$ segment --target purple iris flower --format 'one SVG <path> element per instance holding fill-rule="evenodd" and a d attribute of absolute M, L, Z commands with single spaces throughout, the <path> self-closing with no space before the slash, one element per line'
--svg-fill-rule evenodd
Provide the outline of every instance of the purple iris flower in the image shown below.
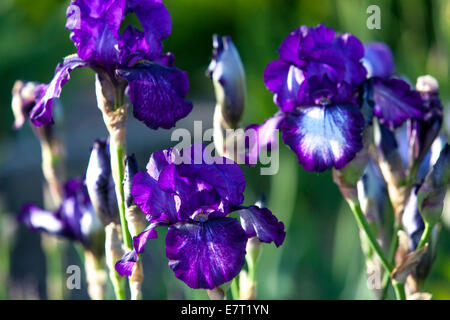
<path fill-rule="evenodd" d="M 407 119 L 422 116 L 422 102 L 418 93 L 410 89 L 407 83 L 398 79 L 387 79 L 376 77 L 370 79 L 370 86 L 367 85 L 367 72 L 362 62 L 367 65 L 382 60 L 383 66 L 378 69 L 372 67 L 370 75 L 385 75 L 393 71 L 392 60 L 384 47 L 371 48 L 367 57 L 363 45 L 355 36 L 348 34 L 337 35 L 335 31 L 321 24 L 312 28 L 303 26 L 291 32 L 282 43 L 278 51 L 281 58 L 270 63 L 265 69 L 264 80 L 267 88 L 274 93 L 274 102 L 282 109 L 262 125 L 252 125 L 246 128 L 252 130 L 256 137 L 256 146 L 249 146 L 248 157 L 254 160 L 262 148 L 275 143 L 275 130 L 281 129 L 283 141 L 296 153 L 299 162 L 306 170 L 320 172 L 333 167 L 340 170 L 347 165 L 363 147 L 362 135 L 365 125 L 370 123 L 369 119 L 375 114 L 381 122 L 395 128 Z M 364 86 L 370 88 L 371 109 L 368 114 L 362 107 L 361 90 Z"/>
<path fill-rule="evenodd" d="M 148 240 L 157 237 L 156 227 L 168 226 L 166 241 L 166 254 L 169 259 L 169 266 L 174 272 L 176 277 L 183 281 L 191 288 L 211 289 L 231 280 L 239 273 L 245 262 L 246 245 L 249 238 L 256 236 L 263 242 L 273 242 L 279 247 L 285 239 L 284 225 L 267 209 L 262 209 L 256 206 L 245 207 L 241 205 L 244 199 L 243 192 L 245 188 L 244 174 L 238 165 L 223 157 L 197 156 L 198 152 L 204 153 L 204 146 L 194 145 L 181 156 L 176 149 L 161 150 L 153 153 L 147 166 L 147 171 L 136 173 L 132 183 L 132 194 L 135 202 L 146 215 L 150 224 L 144 231 L 133 239 L 134 250 L 126 254 L 115 266 L 119 274 L 130 276 L 134 265 Z M 236 219 L 227 216 L 233 212 L 240 214 L 241 223 Z"/>
<path fill-rule="evenodd" d="M 192 109 L 192 104 L 185 100 L 189 85 L 186 73 L 174 67 L 174 58 L 172 54 L 163 54 L 161 41 L 171 34 L 171 21 L 169 13 L 161 0 L 108 0 L 100 1 L 74 0 L 68 8 L 66 28 L 72 32 L 70 36 L 78 53 L 67 57 L 57 66 L 53 80 L 47 85 L 43 94 L 31 111 L 30 116 L 35 126 L 52 123 L 52 108 L 53 100 L 59 97 L 63 86 L 70 78 L 70 73 L 74 68 L 89 67 L 96 72 L 102 83 L 106 83 L 112 97 L 111 104 L 119 104 L 126 88 L 132 104 L 134 116 L 152 129 L 173 127 L 178 120 L 186 116 Z M 125 15 L 135 13 L 143 28 L 143 32 L 130 25 L 122 33 L 118 32 Z"/>
<path fill-rule="evenodd" d="M 64 197 L 62 203 L 58 209 L 53 212 L 42 209 L 33 204 L 26 204 L 17 219 L 32 230 L 62 237 L 72 240 L 80 242 L 87 248 L 93 249 L 93 247 L 98 247 L 97 234 L 103 234 L 103 228 L 95 213 L 89 197 L 86 186 L 83 179 L 72 179 L 67 181 L 64 187 Z"/>

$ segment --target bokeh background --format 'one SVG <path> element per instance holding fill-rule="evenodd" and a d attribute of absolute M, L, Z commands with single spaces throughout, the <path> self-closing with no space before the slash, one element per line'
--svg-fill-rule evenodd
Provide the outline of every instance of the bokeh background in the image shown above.
<path fill-rule="evenodd" d="M 286 35 L 301 24 L 312 25 L 323 23 L 339 31 L 352 33 L 365 42 L 379 40 L 387 42 L 394 52 L 398 73 L 408 77 L 413 84 L 417 76 L 429 73 L 439 79 L 442 101 L 449 108 L 450 0 L 322 1 L 276 0 L 165 0 L 173 21 L 173 35 L 164 42 L 166 50 L 175 53 L 177 66 L 189 72 L 190 86 L 189 98 L 195 103 L 194 111 L 177 126 L 191 128 L 194 120 L 203 120 L 203 129 L 211 128 L 214 100 L 212 84 L 205 74 L 211 55 L 212 33 L 231 35 L 240 53 L 247 74 L 247 100 L 242 125 L 262 122 L 277 110 L 270 93 L 265 88 L 262 77 L 265 66 L 277 56 L 277 48 Z M 68 0 L 1 0 L 0 5 L 0 282 L 0 299 L 41 299 L 54 298 L 87 299 L 84 275 L 81 290 L 61 291 L 62 284 L 56 280 L 69 264 L 82 264 L 75 248 L 71 243 L 61 242 L 62 254 L 47 263 L 42 248 L 41 236 L 16 224 L 15 216 L 27 201 L 43 205 L 39 145 L 29 125 L 18 131 L 12 131 L 13 116 L 10 109 L 12 84 L 18 79 L 48 82 L 52 78 L 55 65 L 75 50 L 64 27 Z M 259 168 L 244 168 L 248 179 L 245 204 L 250 205 L 263 193 L 267 195 L 269 208 L 286 224 L 287 238 L 284 245 L 277 249 L 271 244 L 264 247 L 258 269 L 258 299 L 372 299 L 372 294 L 367 287 L 357 227 L 349 210 L 332 181 L 330 172 L 319 174 L 307 172 L 299 166 L 293 153 L 282 145 L 280 152 L 280 170 L 275 176 L 259 176 Z M 91 144 L 95 138 L 106 137 L 106 131 L 95 102 L 92 71 L 81 69 L 72 73 L 72 80 L 66 84 L 58 107 L 58 129 L 66 140 L 68 176 L 82 176 L 85 172 Z M 164 232 L 160 232 L 160 238 L 147 247 L 144 259 L 145 269 L 144 299 L 180 299 L 206 298 L 204 292 L 191 290 L 175 278 L 168 268 L 163 246 Z M 437 259 L 425 287 L 437 299 L 450 299 L 450 206 L 447 205 L 439 245 Z M 170 146 L 170 130 L 151 131 L 130 116 L 128 127 L 128 150 L 136 154 L 143 168 L 152 151 Z M 375 3 L 381 7 L 381 30 L 370 30 L 366 27 L 367 7 Z M 447 110 L 446 127 L 450 128 Z"/>

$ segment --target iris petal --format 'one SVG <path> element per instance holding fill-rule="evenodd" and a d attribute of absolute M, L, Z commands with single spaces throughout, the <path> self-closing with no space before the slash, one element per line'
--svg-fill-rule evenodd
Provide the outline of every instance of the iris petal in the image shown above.
<path fill-rule="evenodd" d="M 220 218 L 201 223 L 180 223 L 170 226 L 166 238 L 166 254 L 169 259 L 169 266 L 174 272 L 176 277 L 184 282 L 190 287 L 196 289 L 212 289 L 225 283 L 231 280 L 239 273 L 243 266 L 245 261 L 245 249 L 247 241 L 247 236 L 237 220 L 232 218 Z"/>
<path fill-rule="evenodd" d="M 32 230 L 39 231 L 44 231 L 50 234 L 66 236 L 70 236 L 72 234 L 66 229 L 62 220 L 53 212 L 44 210 L 34 205 L 30 204 L 24 207 L 19 215 L 18 220 L 23 223 Z"/>
<path fill-rule="evenodd" d="M 140 254 L 144 252 L 144 248 L 147 241 L 147 240 L 152 239 L 156 239 L 158 235 L 155 229 L 157 227 L 161 225 L 158 223 L 152 223 L 148 226 L 147 226 L 145 230 L 133 238 L 133 246 L 135 251 Z"/>
<path fill-rule="evenodd" d="M 374 110 L 374 115 L 380 119 L 380 123 L 387 126 L 392 130 L 398 127 L 407 119 L 420 119 L 423 115 L 423 107 L 421 98 L 419 93 L 411 88 L 405 81 L 398 79 L 389 79 L 373 78 L 373 99 L 375 103 Z"/>
<path fill-rule="evenodd" d="M 306 83 L 305 79 L 305 75 L 303 71 L 297 67 L 284 62 L 280 60 L 277 60 L 270 63 L 266 68 L 264 74 L 264 81 L 268 89 L 275 93 L 274 101 L 284 112 L 291 110 L 297 106 L 301 100 L 304 93 L 303 91 Z"/>
<path fill-rule="evenodd" d="M 150 128 L 155 129 L 162 128 L 169 129 L 175 126 L 177 121 L 187 116 L 191 111 L 193 107 L 191 103 L 185 100 L 189 85 L 186 73 L 176 68 L 169 68 L 153 63 L 144 63 L 132 68 L 124 68 L 117 70 L 118 75 L 128 81 L 130 99 L 133 105 L 133 113 L 135 117 L 143 122 Z"/>
<path fill-rule="evenodd" d="M 162 51 L 162 46 L 161 41 L 169 36 L 171 32 L 171 20 L 169 12 L 161 0 L 127 0 L 127 10 L 135 13 L 141 23 L 144 30 L 145 37 L 149 46 L 149 55 L 155 57 L 160 55 Z"/>
<path fill-rule="evenodd" d="M 70 78 L 70 72 L 76 68 L 85 67 L 88 65 L 76 55 L 72 55 L 65 58 L 64 61 L 57 66 L 54 77 L 49 84 L 41 88 L 41 96 L 37 98 L 35 106 L 32 109 L 30 113 L 30 118 L 33 124 L 37 126 L 47 125 L 53 122 L 52 110 L 53 100 L 60 96 L 63 86 Z"/>
<path fill-rule="evenodd" d="M 279 112 L 272 117 L 268 119 L 262 124 L 253 124 L 246 127 L 245 131 L 249 138 L 250 144 L 249 144 L 245 159 L 247 164 L 253 165 L 257 163 L 257 161 L 260 151 L 266 148 L 274 148 L 278 147 L 278 140 L 277 131 L 281 122 L 285 116 L 283 113 Z"/>
<path fill-rule="evenodd" d="M 124 276 L 130 277 L 132 274 L 135 263 L 138 261 L 138 255 L 135 250 L 132 250 L 124 255 L 120 260 L 116 262 L 115 267 L 115 268 L 119 275 Z"/>
<path fill-rule="evenodd" d="M 362 133 L 364 124 L 364 120 L 363 116 L 356 106 L 346 104 L 340 105 L 336 105 L 308 107 L 303 109 L 298 109 L 288 114 L 281 124 L 282 137 L 285 143 L 296 153 L 299 163 L 307 170 L 320 172 L 333 167 L 340 169 L 350 162 L 362 148 Z"/>
<path fill-rule="evenodd" d="M 266 208 L 260 208 L 256 206 L 250 206 L 250 207 L 237 211 L 241 218 L 241 223 L 243 228 L 247 234 L 248 238 L 257 236 L 259 240 L 267 243 L 274 242 L 277 247 L 283 243 L 286 234 L 284 230 L 284 224 L 278 221 L 276 217 Z"/>
<path fill-rule="evenodd" d="M 376 77 L 387 78 L 393 75 L 395 68 L 394 60 L 393 55 L 389 47 L 385 43 L 381 42 L 372 42 L 364 45 L 365 52 L 364 54 L 363 63 L 367 71 L 369 77 Z"/>
<path fill-rule="evenodd" d="M 124 14 L 125 4 L 125 0 L 111 0 L 101 1 L 77 0 L 72 1 L 66 12 L 67 18 L 66 28 L 72 32 L 70 37 L 76 46 L 79 57 L 88 62 L 95 62 L 103 66 L 107 66 L 118 63 L 119 56 L 118 47 L 118 31 Z"/>
<path fill-rule="evenodd" d="M 156 180 L 151 177 L 147 172 L 138 172 L 133 179 L 132 184 L 131 193 L 135 202 L 147 216 L 147 219 L 152 221 L 159 220 L 167 220 L 173 222 L 178 221 L 178 214 L 179 206 L 174 196 L 160 189 Z"/>

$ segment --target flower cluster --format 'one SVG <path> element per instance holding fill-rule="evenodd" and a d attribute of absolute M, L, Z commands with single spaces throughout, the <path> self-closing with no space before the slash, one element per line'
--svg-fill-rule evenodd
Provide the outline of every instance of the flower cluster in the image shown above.
<path fill-rule="evenodd" d="M 396 128 L 407 119 L 424 117 L 423 104 L 419 93 L 411 89 L 405 81 L 391 78 L 393 67 L 390 51 L 386 53 L 380 45 L 372 44 L 365 49 L 362 43 L 354 36 L 350 34 L 336 35 L 335 31 L 323 25 L 311 28 L 303 26 L 291 32 L 278 49 L 280 59 L 270 63 L 265 70 L 264 79 L 267 88 L 274 93 L 274 102 L 281 108 L 278 113 L 263 124 L 247 127 L 256 130 L 259 147 L 250 149 L 250 157 L 256 157 L 260 149 L 274 142 L 274 131 L 280 128 L 283 140 L 297 155 L 299 163 L 307 170 L 320 172 L 333 167 L 340 170 L 347 165 L 363 147 L 362 133 L 366 125 L 370 124 L 372 116 L 376 116 L 380 122 L 391 128 Z M 370 89 L 369 97 L 373 110 L 369 110 L 369 114 L 362 109 L 363 96 L 368 95 L 364 88 Z"/>
<path fill-rule="evenodd" d="M 134 116 L 152 129 L 173 127 L 178 120 L 186 116 L 192 109 L 192 104 L 184 99 L 187 93 L 189 85 L 186 73 L 174 67 L 174 58 L 171 53 L 163 54 L 161 41 L 171 34 L 171 21 L 169 13 L 161 0 L 146 0 L 142 1 L 128 0 L 114 0 L 98 1 L 74 0 L 68 8 L 66 28 L 71 31 L 70 37 L 77 50 L 77 54 L 68 56 L 57 67 L 52 81 L 40 88 L 39 99 L 29 112 L 31 120 L 37 126 L 53 123 L 52 110 L 53 100 L 59 97 L 63 86 L 70 78 L 70 72 L 76 68 L 89 67 L 95 71 L 106 92 L 108 106 L 112 108 L 120 107 L 123 103 L 122 99 L 126 88 L 134 109 Z M 143 32 L 129 24 L 123 33 L 119 32 L 123 18 L 130 13 L 136 14 L 143 28 Z"/>
<path fill-rule="evenodd" d="M 256 236 L 260 241 L 268 243 L 274 242 L 277 247 L 282 244 L 285 237 L 284 226 L 268 209 L 255 206 L 246 207 L 241 206 L 244 199 L 243 192 L 245 188 L 244 174 L 238 165 L 222 157 L 213 158 L 204 154 L 200 160 L 194 154 L 196 148 L 204 151 L 202 145 L 195 145 L 181 155 L 185 162 L 181 163 L 181 156 L 176 149 L 161 150 L 152 154 L 146 171 L 137 173 L 133 178 L 131 192 L 134 201 L 146 215 L 149 225 L 142 233 L 133 238 L 134 250 L 126 254 L 116 265 L 116 270 L 122 275 L 130 276 L 134 265 L 148 240 L 157 237 L 156 228 L 160 226 L 168 226 L 166 241 L 166 254 L 169 260 L 169 267 L 174 271 L 175 276 L 192 288 L 212 289 L 233 279 L 241 270 L 245 262 L 246 245 L 249 238 Z M 226 216 L 236 211 L 240 216 L 241 222 L 237 219 Z"/>

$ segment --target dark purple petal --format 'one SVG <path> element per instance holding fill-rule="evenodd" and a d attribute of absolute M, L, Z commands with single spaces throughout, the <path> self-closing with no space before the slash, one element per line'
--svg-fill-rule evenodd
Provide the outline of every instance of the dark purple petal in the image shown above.
<path fill-rule="evenodd" d="M 176 68 L 168 68 L 154 63 L 150 64 L 144 63 L 132 68 L 124 68 L 117 70 L 118 75 L 128 81 L 130 99 L 133 105 L 133 113 L 136 118 L 144 122 L 149 128 L 158 129 L 159 127 L 167 129 L 174 127 L 177 121 L 187 116 L 192 111 L 192 104 L 185 99 L 189 86 L 187 75 L 186 73 Z"/>
<path fill-rule="evenodd" d="M 77 49 L 78 56 L 86 62 L 95 62 L 103 66 L 110 66 L 118 63 L 119 57 L 118 45 L 119 29 L 124 14 L 125 4 L 125 0 L 108 0 L 102 1 L 76 0 L 72 1 L 66 12 L 67 18 L 66 28 L 71 31 L 70 37 Z"/>
<path fill-rule="evenodd" d="M 133 247 L 136 252 L 140 254 L 144 252 L 145 245 L 148 240 L 151 239 L 156 239 L 158 236 L 156 230 L 154 229 L 162 224 L 158 223 L 151 223 L 151 224 L 147 226 L 145 230 L 133 238 Z"/>
<path fill-rule="evenodd" d="M 393 75 L 395 68 L 394 60 L 393 55 L 389 47 L 385 43 L 381 42 L 372 42 L 364 45 L 364 53 L 363 63 L 367 71 L 367 77 L 376 77 L 387 78 Z"/>
<path fill-rule="evenodd" d="M 295 110 L 289 113 L 281 124 L 282 137 L 285 143 L 296 153 L 299 163 L 307 170 L 320 172 L 333 167 L 340 169 L 350 162 L 362 148 L 362 133 L 364 125 L 364 117 L 355 105 L 331 105 L 326 107 L 318 106 Z"/>
<path fill-rule="evenodd" d="M 65 58 L 64 61 L 57 66 L 54 77 L 50 83 L 44 87 L 41 87 L 41 97 L 36 100 L 36 104 L 32 109 L 30 113 L 30 118 L 33 124 L 37 126 L 47 125 L 53 123 L 52 108 L 53 100 L 59 97 L 61 93 L 63 85 L 70 79 L 70 72 L 76 68 L 85 67 L 88 65 L 76 55 L 72 55 Z"/>
<path fill-rule="evenodd" d="M 246 160 L 246 164 L 255 165 L 259 156 L 260 151 L 266 148 L 271 148 L 271 150 L 278 147 L 278 138 L 277 131 L 279 128 L 280 123 L 284 118 L 286 114 L 279 112 L 272 117 L 268 119 L 262 124 L 253 124 L 246 127 L 245 131 L 249 138 L 249 143 L 246 154 L 245 158 Z"/>
<path fill-rule="evenodd" d="M 166 220 L 172 222 L 178 221 L 179 202 L 177 202 L 175 196 L 160 189 L 157 181 L 150 176 L 147 172 L 138 172 L 133 179 L 131 193 L 135 202 L 147 216 L 147 219 L 152 221 L 159 220 Z"/>
<path fill-rule="evenodd" d="M 66 227 L 64 223 L 56 213 L 49 211 L 44 210 L 32 204 L 27 204 L 22 210 L 18 217 L 18 220 L 32 230 L 40 232 L 43 231 L 50 234 L 54 235 L 70 237 L 73 235 Z"/>
<path fill-rule="evenodd" d="M 292 31 L 283 41 L 280 46 L 278 50 L 281 60 L 286 62 L 291 63 L 299 67 L 305 66 L 307 62 L 300 58 L 301 54 L 303 57 L 305 52 L 309 52 L 313 47 L 314 43 L 313 37 L 306 33 L 304 37 L 302 31 L 300 28 Z"/>
<path fill-rule="evenodd" d="M 120 61 L 120 65 L 130 66 L 134 65 L 137 61 L 145 59 L 152 61 L 154 57 L 151 56 L 150 51 L 151 49 L 146 39 L 144 33 L 139 30 L 133 26 L 129 25 L 121 36 L 119 41 Z"/>
<path fill-rule="evenodd" d="M 422 101 L 419 93 L 411 88 L 405 81 L 398 79 L 389 79 L 373 78 L 373 99 L 375 103 L 374 110 L 374 115 L 380 119 L 380 123 L 392 129 L 399 127 L 406 119 L 420 119 L 423 115 L 423 110 Z"/>
<path fill-rule="evenodd" d="M 170 226 L 166 238 L 166 254 L 169 259 L 169 266 L 174 272 L 176 277 L 184 282 L 190 287 L 196 289 L 212 289 L 225 283 L 233 279 L 241 270 L 245 262 L 245 249 L 247 241 L 247 236 L 238 221 L 232 218 L 221 218 L 219 219 L 209 220 L 203 223 L 198 222 L 180 223 Z"/>
<path fill-rule="evenodd" d="M 304 89 L 306 84 L 304 72 L 297 67 L 284 62 L 280 60 L 277 60 L 270 63 L 266 68 L 264 74 L 264 81 L 267 88 L 274 93 L 274 102 L 285 112 L 293 109 L 298 106 L 304 94 Z"/>
<path fill-rule="evenodd" d="M 124 255 L 120 260 L 116 262 L 115 267 L 115 268 L 117 272 L 120 276 L 125 276 L 130 277 L 132 274 L 135 263 L 138 261 L 138 255 L 135 250 L 132 250 Z"/>
<path fill-rule="evenodd" d="M 185 150 L 187 155 L 183 154 L 183 158 L 191 164 L 182 163 L 177 166 L 177 174 L 181 177 L 188 178 L 196 190 L 200 191 L 206 188 L 213 187 L 221 197 L 226 201 L 228 205 L 237 206 L 243 202 L 244 198 L 243 193 L 246 184 L 244 174 L 239 165 L 224 157 L 215 157 L 205 154 L 205 145 L 201 144 L 193 144 L 189 150 Z"/>
<path fill-rule="evenodd" d="M 145 38 L 149 46 L 150 51 L 148 52 L 150 56 L 155 57 L 159 56 L 162 51 L 162 46 L 161 41 L 167 38 L 171 32 L 171 20 L 169 12 L 161 0 L 127 0 L 126 6 L 128 12 L 133 11 L 138 18 L 144 30 Z"/>
<path fill-rule="evenodd" d="M 284 230 L 284 224 L 278 221 L 276 217 L 266 208 L 260 208 L 256 206 L 250 206 L 250 207 L 237 211 L 241 218 L 241 224 L 248 237 L 258 237 L 259 240 L 266 243 L 274 242 L 277 247 L 281 245 L 284 241 L 286 234 Z"/>
<path fill-rule="evenodd" d="M 338 37 L 335 42 L 338 49 L 341 53 L 344 58 L 346 71 L 344 77 L 344 81 L 355 86 L 357 86 L 366 79 L 367 72 L 362 63 L 361 60 L 364 56 L 364 47 L 360 40 L 356 37 L 350 34 L 346 33 Z"/>
<path fill-rule="evenodd" d="M 166 150 L 159 150 L 155 152 L 151 155 L 150 159 L 146 167 L 148 173 L 153 179 L 158 180 L 161 172 L 167 165 L 175 163 L 179 157 L 179 153 L 177 149 L 173 148 L 170 148 Z"/>

